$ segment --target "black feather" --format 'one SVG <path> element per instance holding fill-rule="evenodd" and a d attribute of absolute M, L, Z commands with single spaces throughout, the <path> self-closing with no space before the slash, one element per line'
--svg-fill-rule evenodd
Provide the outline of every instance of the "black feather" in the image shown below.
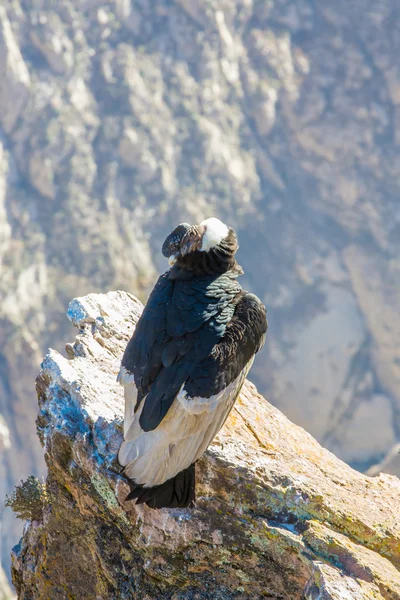
<path fill-rule="evenodd" d="M 197 363 L 189 378 L 185 384 L 184 388 L 188 396 L 210 397 L 220 392 L 238 377 L 247 364 L 262 345 L 267 328 L 266 310 L 264 306 L 255 295 L 243 291 L 236 305 L 234 316 L 225 328 L 224 336 L 213 348 L 212 352 L 205 358 Z"/>
<path fill-rule="evenodd" d="M 265 308 L 254 295 L 243 292 L 237 280 L 237 274 L 229 272 L 218 276 L 197 278 L 192 281 L 169 279 L 168 272 L 160 277 L 139 320 L 135 332 L 126 349 L 122 363 L 134 376 L 138 391 L 138 404 L 145 397 L 145 402 L 140 419 L 140 425 L 146 432 L 156 428 L 165 416 L 182 385 L 189 396 L 209 397 L 219 392 L 238 376 L 247 363 L 258 349 L 259 342 L 266 330 Z M 189 305 L 186 309 L 185 298 L 190 298 Z"/>
<path fill-rule="evenodd" d="M 125 499 L 127 501 L 132 500 L 136 500 L 136 504 L 141 504 L 145 503 L 151 508 L 181 508 L 194 506 L 195 498 L 195 465 L 191 464 L 186 470 L 182 471 L 173 478 L 160 485 L 149 488 L 138 486 L 129 481 L 131 490 Z"/>

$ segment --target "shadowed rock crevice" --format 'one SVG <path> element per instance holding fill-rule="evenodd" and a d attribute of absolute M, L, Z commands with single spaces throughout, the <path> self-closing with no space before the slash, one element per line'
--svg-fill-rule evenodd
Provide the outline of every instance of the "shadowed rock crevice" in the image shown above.
<path fill-rule="evenodd" d="M 40 410 L 37 423 L 47 465 L 46 496 L 41 517 L 29 522 L 19 545 L 13 551 L 12 578 L 21 600 L 102 599 L 237 599 L 279 598 L 297 600 L 360 598 L 400 599 L 399 544 L 400 480 L 386 474 L 373 479 L 352 470 L 274 408 L 247 382 L 226 424 L 197 466 L 197 503 L 195 509 L 154 510 L 123 501 L 130 489 L 120 474 L 115 458 L 122 437 L 123 393 L 116 381 L 121 356 L 143 306 L 135 298 L 123 291 L 74 299 L 67 314 L 79 331 L 73 344 L 68 344 L 68 359 L 51 349 L 45 357 L 37 383 Z"/>

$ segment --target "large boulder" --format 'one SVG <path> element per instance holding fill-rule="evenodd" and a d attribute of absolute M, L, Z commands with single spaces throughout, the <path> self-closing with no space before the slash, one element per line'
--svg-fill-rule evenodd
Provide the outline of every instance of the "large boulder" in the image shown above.
<path fill-rule="evenodd" d="M 195 509 L 152 509 L 124 501 L 129 489 L 114 459 L 122 438 L 123 390 L 115 383 L 122 353 L 143 307 L 134 296 L 120 291 L 77 298 L 69 306 L 68 316 L 79 331 L 74 343 L 66 345 L 67 358 L 51 349 L 45 357 L 37 381 L 39 401 L 38 434 L 43 445 L 48 471 L 45 486 L 37 482 L 36 494 L 27 500 L 26 511 L 31 514 L 20 543 L 13 551 L 12 577 L 20 600 L 102 599 L 190 599 L 273 598 L 306 600 L 393 599 L 400 599 L 400 480 L 385 473 L 374 479 L 355 471 L 335 457 L 259 395 L 248 381 L 225 426 L 197 465 L 197 503 Z"/>

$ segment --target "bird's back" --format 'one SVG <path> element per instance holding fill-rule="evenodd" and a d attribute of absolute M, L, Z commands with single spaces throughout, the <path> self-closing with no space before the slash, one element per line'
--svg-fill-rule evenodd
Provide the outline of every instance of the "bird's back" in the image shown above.
<path fill-rule="evenodd" d="M 222 241 L 216 250 L 211 247 L 206 254 L 198 250 L 184 255 L 181 261 L 159 278 L 123 356 L 120 377 L 125 389 L 124 441 L 119 452 L 119 461 L 133 488 L 130 496 L 153 507 L 170 506 L 186 506 L 194 499 L 194 463 L 206 449 L 224 422 L 232 408 L 256 353 L 262 345 L 267 327 L 265 308 L 256 297 L 243 291 L 237 280 L 242 271 L 232 257 L 237 246 L 233 232 L 224 226 L 219 228 L 226 233 L 226 242 Z M 163 249 L 171 247 L 175 256 L 178 248 L 187 248 L 190 226 L 185 224 L 175 229 Z M 213 238 L 218 238 L 219 230 L 213 230 Z"/>
<path fill-rule="evenodd" d="M 154 429 L 164 417 L 174 398 L 182 385 L 196 368 L 196 364 L 207 356 L 222 337 L 235 312 L 235 300 L 242 290 L 235 273 L 227 273 L 214 277 L 207 277 L 191 280 L 169 279 L 168 272 L 160 277 L 141 316 L 131 340 L 126 349 L 121 365 L 133 374 L 138 393 L 138 404 L 144 399 L 145 405 L 141 415 L 141 425 L 146 430 Z"/>

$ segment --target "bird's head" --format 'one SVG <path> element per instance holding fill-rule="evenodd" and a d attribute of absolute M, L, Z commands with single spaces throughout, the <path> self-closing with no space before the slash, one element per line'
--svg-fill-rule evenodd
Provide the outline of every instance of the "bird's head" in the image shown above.
<path fill-rule="evenodd" d="M 166 239 L 163 245 L 162 250 L 163 255 L 168 258 L 171 266 L 177 262 L 183 266 L 191 264 L 197 261 L 204 262 L 207 256 L 214 255 L 215 259 L 227 262 L 230 260 L 234 261 L 233 257 L 238 248 L 236 235 L 232 228 L 226 225 L 217 218 L 212 217 L 203 221 L 198 225 L 191 225 L 187 223 L 182 223 L 173 230 Z"/>

